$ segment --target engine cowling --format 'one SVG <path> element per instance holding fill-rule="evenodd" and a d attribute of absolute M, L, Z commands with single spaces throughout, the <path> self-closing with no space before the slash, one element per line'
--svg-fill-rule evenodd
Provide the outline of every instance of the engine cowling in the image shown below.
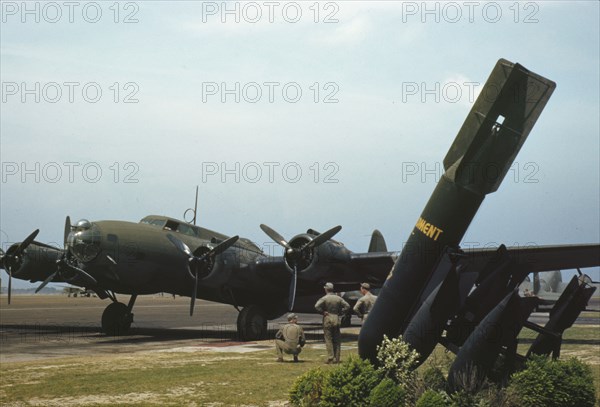
<path fill-rule="evenodd" d="M 293 250 L 287 249 L 286 248 L 284 256 L 286 266 L 290 272 L 296 271 L 301 273 L 306 271 L 315 265 L 318 260 L 318 248 L 312 247 L 302 249 L 308 243 L 314 239 L 315 237 L 308 234 L 302 234 L 294 237 L 290 240 L 289 245 Z"/>

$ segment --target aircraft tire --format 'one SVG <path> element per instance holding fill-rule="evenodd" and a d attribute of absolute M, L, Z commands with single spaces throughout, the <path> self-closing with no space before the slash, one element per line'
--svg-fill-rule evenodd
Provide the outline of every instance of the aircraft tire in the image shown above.
<path fill-rule="evenodd" d="M 103 332 L 108 335 L 113 336 L 119 336 L 127 333 L 131 325 L 133 315 L 129 313 L 125 304 L 117 302 L 113 302 L 104 309 L 101 322 Z"/>
<path fill-rule="evenodd" d="M 268 322 L 265 311 L 259 305 L 250 305 L 245 307 L 244 307 L 238 316 L 237 323 L 238 334 L 243 341 L 251 341 L 265 339 L 267 336 L 267 322 Z"/>

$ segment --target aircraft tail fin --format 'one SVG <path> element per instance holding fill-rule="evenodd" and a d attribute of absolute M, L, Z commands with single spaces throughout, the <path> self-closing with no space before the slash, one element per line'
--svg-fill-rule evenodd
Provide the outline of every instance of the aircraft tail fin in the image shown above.
<path fill-rule="evenodd" d="M 375 229 L 372 234 L 368 250 L 369 253 L 376 252 L 387 252 L 387 246 L 386 244 L 383 236 L 379 230 Z"/>

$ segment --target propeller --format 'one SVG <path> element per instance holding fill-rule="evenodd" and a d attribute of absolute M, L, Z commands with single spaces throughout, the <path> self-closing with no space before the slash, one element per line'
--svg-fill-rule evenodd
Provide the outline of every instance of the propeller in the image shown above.
<path fill-rule="evenodd" d="M 342 226 L 336 226 L 318 235 L 306 243 L 299 247 L 294 247 L 276 231 L 265 224 L 261 224 L 260 227 L 271 239 L 286 249 L 286 257 L 288 261 L 288 264 L 292 263 L 292 274 L 289 291 L 288 300 L 288 310 L 292 312 L 295 302 L 297 281 L 298 269 L 298 262 L 304 257 L 308 250 L 311 250 L 321 245 L 332 238 L 334 236 L 342 229 Z"/>
<path fill-rule="evenodd" d="M 59 275 L 65 272 L 70 272 L 77 275 L 84 280 L 81 284 L 86 287 L 92 286 L 97 284 L 96 279 L 83 270 L 75 266 L 68 261 L 65 254 L 61 258 L 56 261 L 57 267 L 56 271 L 43 281 L 41 285 L 36 289 L 35 294 L 42 290 L 45 286 L 53 280 L 56 275 Z"/>
<path fill-rule="evenodd" d="M 78 285 L 82 285 L 86 287 L 97 285 L 97 280 L 89 274 L 80 268 L 74 265 L 72 261 L 69 258 L 69 252 L 67 248 L 68 237 L 71 231 L 71 223 L 70 218 L 68 215 L 65 220 L 64 235 L 64 244 L 65 248 L 61 257 L 56 262 L 56 270 L 45 279 L 36 290 L 35 293 L 40 291 L 58 275 L 69 281 L 69 274 L 78 276 L 82 281 L 78 282 Z M 116 264 L 109 255 L 107 257 L 112 263 Z"/>
<path fill-rule="evenodd" d="M 219 244 L 213 248 L 207 251 L 205 246 L 200 246 L 194 253 L 190 249 L 184 242 L 171 234 L 167 234 L 167 237 L 176 248 L 188 256 L 188 270 L 194 282 L 190 305 L 190 316 L 193 315 L 198 285 L 198 275 L 200 270 L 204 268 L 209 268 L 215 256 L 216 256 L 222 253 L 234 244 L 239 238 L 237 235 L 229 238 Z"/>
<path fill-rule="evenodd" d="M 3 268 L 7 271 L 9 276 L 8 289 L 8 304 L 11 304 L 12 278 L 13 268 L 20 265 L 22 259 L 21 257 L 26 249 L 34 240 L 39 233 L 39 229 L 35 229 L 24 241 L 22 241 L 19 245 L 17 249 L 12 253 L 5 253 L 1 248 L 0 262 Z"/>

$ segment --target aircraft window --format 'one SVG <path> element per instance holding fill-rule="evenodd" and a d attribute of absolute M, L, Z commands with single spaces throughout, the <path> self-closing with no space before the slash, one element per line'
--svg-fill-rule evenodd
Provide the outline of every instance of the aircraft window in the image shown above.
<path fill-rule="evenodd" d="M 164 228 L 166 230 L 175 231 L 178 229 L 179 223 L 174 221 L 168 220 L 165 225 Z"/>
<path fill-rule="evenodd" d="M 141 220 L 140 223 L 147 224 L 149 225 L 162 227 L 163 226 L 165 222 L 164 219 L 157 219 L 149 218 L 145 218 Z"/>
<path fill-rule="evenodd" d="M 178 228 L 177 229 L 178 232 L 183 233 L 190 236 L 197 237 L 197 236 L 193 228 L 186 224 L 179 224 Z"/>

